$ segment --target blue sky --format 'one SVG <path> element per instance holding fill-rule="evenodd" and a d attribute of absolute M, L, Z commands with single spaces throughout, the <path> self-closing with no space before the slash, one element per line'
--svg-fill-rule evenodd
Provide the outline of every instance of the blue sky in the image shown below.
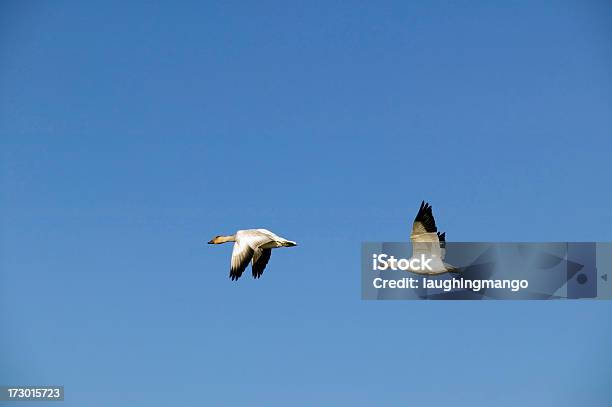
<path fill-rule="evenodd" d="M 408 240 L 410 224 L 422 199 L 432 202 L 438 225 L 453 241 L 612 241 L 612 193 L 608 185 L 612 122 L 612 7 L 604 1 L 492 2 L 263 2 L 33 2 L 5 1 L 0 4 L 0 319 L 2 325 L 0 382 L 10 384 L 64 384 L 67 406 L 263 405 L 609 406 L 612 402 L 611 302 L 366 302 L 360 300 L 360 242 Z M 263 226 L 301 244 L 296 248 L 276 250 L 262 279 L 254 282 L 249 275 L 235 283 L 227 279 L 231 246 L 206 246 L 211 236 Z"/>

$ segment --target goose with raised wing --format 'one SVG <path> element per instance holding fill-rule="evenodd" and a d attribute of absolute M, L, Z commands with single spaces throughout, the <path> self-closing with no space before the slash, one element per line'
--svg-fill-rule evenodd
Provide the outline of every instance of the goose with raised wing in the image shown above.
<path fill-rule="evenodd" d="M 410 270 L 416 273 L 433 275 L 442 274 L 448 272 L 458 272 L 457 268 L 443 261 L 446 253 L 446 233 L 440 233 L 437 228 L 430 204 L 423 200 L 413 223 L 412 231 L 410 238 L 413 248 L 413 253 L 411 259 L 420 259 L 424 257 L 431 260 L 429 263 L 431 270 L 414 269 Z"/>
<path fill-rule="evenodd" d="M 234 242 L 231 259 L 230 276 L 231 280 L 236 280 L 241 277 L 250 262 L 252 263 L 252 272 L 253 278 L 260 278 L 271 256 L 271 249 L 276 248 L 297 246 L 297 243 L 281 237 L 266 229 L 250 229 L 246 230 L 239 230 L 233 235 L 226 236 L 220 235 L 216 236 L 207 243 L 212 244 L 220 244 L 228 242 Z"/>

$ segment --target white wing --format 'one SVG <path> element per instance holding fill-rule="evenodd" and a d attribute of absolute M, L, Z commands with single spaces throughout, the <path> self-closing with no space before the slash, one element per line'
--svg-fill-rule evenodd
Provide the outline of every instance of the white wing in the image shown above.
<path fill-rule="evenodd" d="M 241 277 L 242 274 L 248 265 L 251 260 L 253 256 L 254 251 L 251 246 L 241 239 L 237 238 L 234 244 L 232 254 L 231 260 L 230 277 L 232 280 L 236 280 Z"/>

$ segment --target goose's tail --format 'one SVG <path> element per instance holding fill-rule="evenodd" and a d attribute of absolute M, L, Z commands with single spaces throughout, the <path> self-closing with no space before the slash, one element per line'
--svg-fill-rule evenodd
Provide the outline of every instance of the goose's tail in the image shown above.
<path fill-rule="evenodd" d="M 453 266 L 447 263 L 444 263 L 444 267 L 446 271 L 446 272 L 453 273 L 460 273 L 460 268 Z"/>

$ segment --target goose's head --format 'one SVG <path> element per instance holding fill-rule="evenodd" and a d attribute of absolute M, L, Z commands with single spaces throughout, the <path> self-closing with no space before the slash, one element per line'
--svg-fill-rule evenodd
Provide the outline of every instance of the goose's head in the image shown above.
<path fill-rule="evenodd" d="M 220 239 L 221 236 L 217 235 L 209 241 L 208 240 L 208 244 L 218 244 L 223 243 Z"/>
<path fill-rule="evenodd" d="M 235 240 L 235 235 L 229 236 L 217 235 L 219 236 L 216 236 L 207 243 L 210 244 L 220 244 L 228 242 L 234 242 Z"/>

